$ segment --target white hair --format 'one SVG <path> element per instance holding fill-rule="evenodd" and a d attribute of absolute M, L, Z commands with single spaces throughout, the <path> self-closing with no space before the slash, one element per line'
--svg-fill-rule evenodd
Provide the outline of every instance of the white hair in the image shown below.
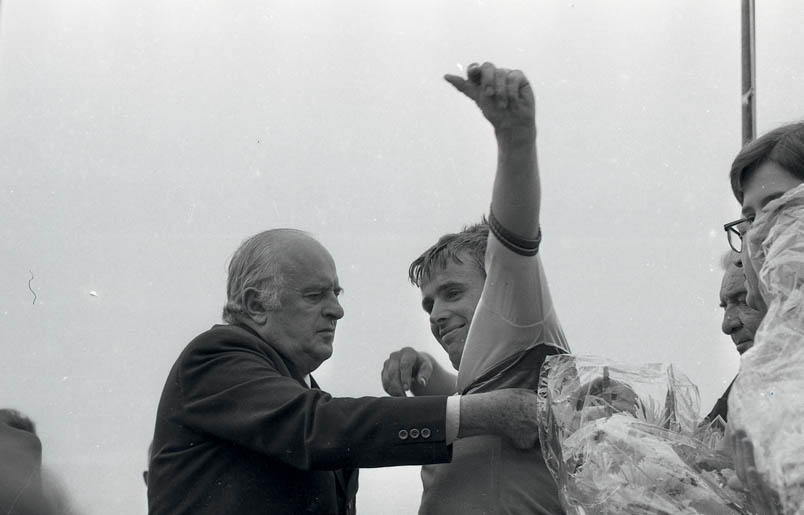
<path fill-rule="evenodd" d="M 231 258 L 228 269 L 227 290 L 227 301 L 223 309 L 223 320 L 228 323 L 238 323 L 249 317 L 246 307 L 246 293 L 250 290 L 257 292 L 257 298 L 266 310 L 278 310 L 281 306 L 281 295 L 286 282 L 280 266 L 280 251 L 289 234 L 310 236 L 303 231 L 283 228 L 265 231 L 251 237 L 242 243 Z"/>

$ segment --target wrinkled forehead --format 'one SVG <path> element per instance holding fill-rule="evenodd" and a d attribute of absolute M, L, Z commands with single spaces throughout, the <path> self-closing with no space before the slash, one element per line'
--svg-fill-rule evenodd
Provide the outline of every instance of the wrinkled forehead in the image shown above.
<path fill-rule="evenodd" d="M 742 267 L 739 267 L 734 264 L 730 264 L 725 273 L 722 280 L 720 294 L 721 299 L 725 300 L 735 298 L 746 293 L 745 282 L 745 275 Z"/>

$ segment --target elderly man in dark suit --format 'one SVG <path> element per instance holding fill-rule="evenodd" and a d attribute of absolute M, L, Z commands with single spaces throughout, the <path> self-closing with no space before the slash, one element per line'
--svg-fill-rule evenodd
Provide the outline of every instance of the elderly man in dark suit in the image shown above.
<path fill-rule="evenodd" d="M 739 354 L 743 354 L 753 346 L 754 337 L 764 315 L 764 310 L 758 310 L 751 307 L 746 303 L 747 292 L 744 273 L 739 253 L 732 251 L 725 255 L 722 260 L 722 264 L 725 270 L 720 289 L 720 306 L 723 310 L 722 332 L 731 337 Z M 732 387 L 733 380 L 702 422 L 708 424 L 714 421 L 719 416 L 724 422 L 728 422 L 728 397 Z"/>
<path fill-rule="evenodd" d="M 337 298 L 341 291 L 334 261 L 325 248 L 308 234 L 292 229 L 275 229 L 258 234 L 242 244 L 231 260 L 228 277 L 228 300 L 223 312 L 226 325 L 217 325 L 190 341 L 169 373 L 158 408 L 148 485 L 150 515 L 306 513 L 333 514 L 354 513 L 358 468 L 447 462 L 451 459 L 453 439 L 481 434 L 495 434 L 507 437 L 522 449 L 535 445 L 538 435 L 535 393 L 526 390 L 512 389 L 464 397 L 378 398 L 334 398 L 320 389 L 310 374 L 331 356 L 336 323 L 345 314 Z"/>

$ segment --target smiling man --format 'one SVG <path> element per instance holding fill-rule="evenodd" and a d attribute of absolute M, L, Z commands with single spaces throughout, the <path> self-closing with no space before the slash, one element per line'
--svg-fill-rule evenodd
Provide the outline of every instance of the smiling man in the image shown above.
<path fill-rule="evenodd" d="M 431 356 L 408 347 L 392 353 L 382 369 L 383 386 L 390 395 L 402 396 L 408 390 L 418 396 L 460 393 L 463 399 L 508 387 L 537 389 L 541 364 L 547 355 L 568 352 L 568 346 L 553 307 L 538 251 L 541 240 L 540 212 L 540 186 L 536 155 L 535 99 L 529 83 L 521 71 L 502 69 L 487 63 L 468 67 L 467 79 L 449 75 L 445 77 L 455 88 L 473 101 L 493 127 L 499 149 L 489 219 L 457 233 L 444 236 L 410 265 L 409 278 L 421 290 L 423 310 L 428 314 L 431 332 L 448 355 L 458 377 L 441 368 Z M 562 514 L 555 482 L 546 467 L 539 448 L 523 451 L 492 435 L 456 441 L 452 463 L 422 467 L 423 490 L 419 514 L 495 514 L 501 513 Z"/>

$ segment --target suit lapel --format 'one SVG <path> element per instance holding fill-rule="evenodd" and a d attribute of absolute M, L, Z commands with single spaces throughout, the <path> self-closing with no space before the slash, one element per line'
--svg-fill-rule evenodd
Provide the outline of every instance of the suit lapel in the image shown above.
<path fill-rule="evenodd" d="M 335 477 L 338 496 L 344 507 L 349 505 L 354 506 L 353 502 L 356 497 L 358 485 L 358 469 L 339 469 L 331 471 Z M 281 373 L 298 381 L 305 388 L 309 388 L 303 378 L 295 369 L 292 365 L 282 358 L 280 354 L 264 340 L 250 327 L 244 324 L 238 324 L 236 327 L 243 329 L 258 339 L 263 343 L 263 347 L 267 353 L 275 355 L 277 359 L 272 357 L 272 361 L 276 363 Z M 322 390 L 312 375 L 309 375 L 310 388 Z M 354 511 L 347 508 L 347 512 L 354 513 Z"/>

